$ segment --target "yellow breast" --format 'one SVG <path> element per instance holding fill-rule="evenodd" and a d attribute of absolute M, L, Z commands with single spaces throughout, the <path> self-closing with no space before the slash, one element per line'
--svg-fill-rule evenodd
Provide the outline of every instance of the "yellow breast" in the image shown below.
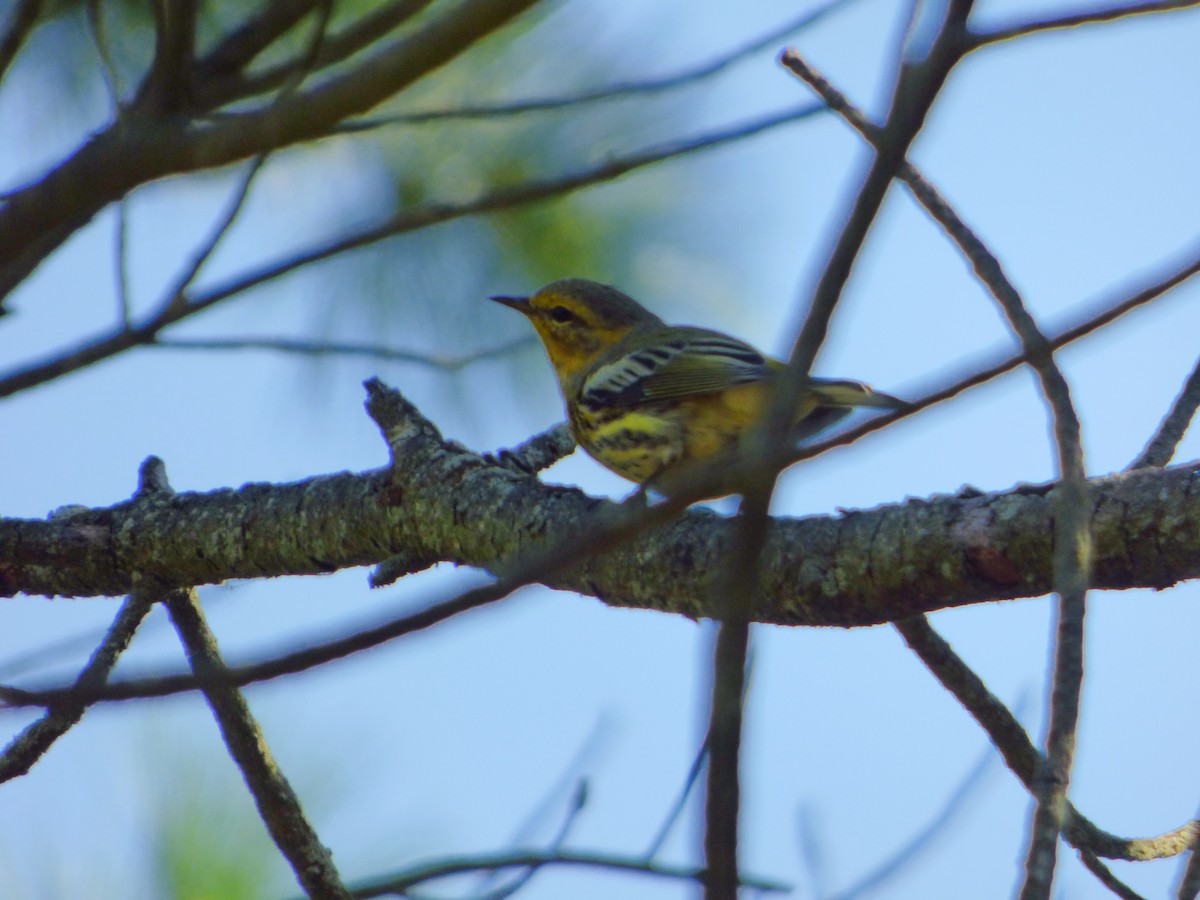
<path fill-rule="evenodd" d="M 715 458 L 733 448 L 756 417 L 765 393 L 762 384 L 749 384 L 719 392 L 624 408 L 608 408 L 590 411 L 575 403 L 570 417 L 572 430 L 579 444 L 596 460 L 619 475 L 640 484 L 659 477 L 669 468 Z"/>

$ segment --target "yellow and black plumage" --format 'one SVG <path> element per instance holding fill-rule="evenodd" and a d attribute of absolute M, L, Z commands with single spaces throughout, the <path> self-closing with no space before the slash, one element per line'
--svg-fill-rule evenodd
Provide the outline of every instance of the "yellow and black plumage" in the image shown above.
<path fill-rule="evenodd" d="M 662 490 L 664 480 L 687 464 L 712 460 L 733 450 L 769 401 L 769 386 L 784 364 L 761 353 L 747 343 L 716 331 L 690 326 L 670 326 L 617 288 L 582 279 L 564 279 L 547 285 L 530 297 L 495 296 L 490 299 L 522 312 L 537 330 L 559 382 L 571 429 L 578 443 L 601 464 L 633 482 Z M 837 422 L 855 407 L 902 408 L 906 403 L 855 381 L 809 378 L 793 416 L 797 431 L 807 437 Z"/>

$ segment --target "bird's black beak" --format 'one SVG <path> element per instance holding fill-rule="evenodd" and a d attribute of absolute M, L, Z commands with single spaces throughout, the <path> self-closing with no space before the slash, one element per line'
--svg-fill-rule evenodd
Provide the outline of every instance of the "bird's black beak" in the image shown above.
<path fill-rule="evenodd" d="M 488 298 L 493 301 L 509 307 L 528 316 L 532 311 L 529 297 L 493 296 Z"/>

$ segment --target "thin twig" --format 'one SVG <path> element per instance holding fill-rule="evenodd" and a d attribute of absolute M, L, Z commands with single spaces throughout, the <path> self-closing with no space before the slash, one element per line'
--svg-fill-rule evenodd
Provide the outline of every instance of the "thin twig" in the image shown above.
<path fill-rule="evenodd" d="M 1160 468 L 1169 464 L 1200 405 L 1200 359 L 1175 400 L 1170 411 L 1136 460 L 1130 464 L 1127 471 L 1148 467 Z"/>
<path fill-rule="evenodd" d="M 757 594 L 757 569 L 767 529 L 770 502 L 780 468 L 762 464 L 746 483 L 728 558 L 716 580 L 713 598 L 721 617 L 715 644 L 708 732 L 709 758 L 705 820 L 706 899 L 736 898 L 738 878 L 739 754 L 742 719 L 742 695 L 751 616 Z M 797 403 L 855 260 L 896 173 L 940 89 L 958 58 L 958 47 L 973 0 L 952 0 L 934 47 L 922 65 L 902 67 L 883 139 L 856 195 L 818 282 L 787 366 L 772 393 L 768 415 L 754 442 L 762 461 L 781 454 L 787 445 Z"/>
<path fill-rule="evenodd" d="M 173 313 L 180 312 L 188 305 L 184 294 L 231 228 L 243 208 L 253 182 L 269 158 L 269 154 L 261 154 L 253 159 L 246 169 L 226 203 L 225 210 L 215 224 L 208 237 L 194 253 L 187 267 L 180 272 L 160 300 L 155 320 L 169 318 Z"/>
<path fill-rule="evenodd" d="M 588 794 L 587 780 L 581 779 L 572 795 L 572 799 L 559 829 L 550 842 L 546 852 L 553 854 L 561 851 L 564 844 L 586 805 Z M 469 896 L 466 900 L 506 900 L 527 885 L 543 866 L 535 863 L 522 871 L 508 884 L 494 890 Z"/>
<path fill-rule="evenodd" d="M 1063 823 L 1082 684 L 1083 627 L 1090 562 L 1090 508 L 1078 418 L 1066 380 L 1054 360 L 1052 348 L 997 259 L 913 165 L 904 162 L 901 176 L 921 204 L 951 237 L 1000 306 L 1038 378 L 1053 417 L 1060 483 L 1057 498 L 1054 582 L 1060 600 L 1051 691 L 1051 712 L 1047 740 L 1047 767 L 1039 779 L 1022 900 L 1049 897 L 1055 865 L 1057 839 Z M 808 83 L 880 151 L 885 135 L 881 129 L 866 127 L 867 120 L 795 53 L 786 55 L 785 65 Z"/>
<path fill-rule="evenodd" d="M 685 808 L 688 799 L 698 782 L 707 758 L 707 741 L 704 740 L 692 763 L 681 789 L 658 831 L 650 843 L 644 856 L 647 861 L 652 860 L 662 848 Z"/>
<path fill-rule="evenodd" d="M 217 78 L 240 71 L 265 49 L 285 34 L 315 6 L 318 0 L 270 0 L 239 26 L 223 36 L 219 43 L 196 61 L 194 71 L 198 85 L 205 85 Z"/>
<path fill-rule="evenodd" d="M 1123 900 L 1146 900 L 1122 882 L 1102 863 L 1095 853 L 1088 850 L 1081 850 L 1078 855 L 1081 862 L 1097 879 L 1104 886 Z"/>
<path fill-rule="evenodd" d="M 228 351 L 265 350 L 319 357 L 328 356 L 360 356 L 392 362 L 408 363 L 446 371 L 460 370 L 478 361 L 504 356 L 537 343 L 536 335 L 526 335 L 492 347 L 454 356 L 439 355 L 353 342 L 319 341 L 296 338 L 231 337 L 225 338 L 158 337 L 147 346 L 171 350 L 200 351 Z"/>
<path fill-rule="evenodd" d="M 85 4 L 86 18 L 90 35 L 100 61 L 101 74 L 108 94 L 114 117 L 119 116 L 121 104 L 121 90 L 117 68 L 114 63 L 107 38 L 107 33 L 104 25 L 103 14 L 100 0 L 88 0 Z"/>
<path fill-rule="evenodd" d="M 986 32 L 977 32 L 971 35 L 971 50 L 992 44 L 1047 31 L 1108 22 L 1141 14 L 1175 11 L 1200 6 L 1200 0 L 1152 0 L 1147 2 L 1122 5 L 1090 10 L 1079 13 L 1013 25 Z"/>
<path fill-rule="evenodd" d="M 875 156 L 848 212 L 841 230 L 815 288 L 803 325 L 790 354 L 787 384 L 792 390 L 780 389 L 779 405 L 784 409 L 791 409 L 825 337 L 831 319 L 861 246 L 891 182 L 904 162 L 909 147 L 919 131 L 938 92 L 961 55 L 971 0 L 953 0 L 946 13 L 941 30 L 924 61 L 901 67 L 887 121 L 873 144 Z M 788 67 L 800 57 L 793 51 L 787 49 L 780 59 Z"/>
<path fill-rule="evenodd" d="M 289 862 L 298 881 L 310 897 L 349 900 L 351 895 L 340 880 L 329 851 L 322 843 L 305 816 L 298 798 L 276 764 L 244 699 L 237 689 L 226 684 L 213 683 L 203 689 L 231 756 L 242 773 L 263 821 L 280 851 Z M 215 638 L 204 619 L 194 589 L 172 591 L 165 598 L 166 608 L 184 646 L 193 671 L 201 678 L 226 671 Z"/>
<path fill-rule="evenodd" d="M 887 858 L 849 887 L 830 896 L 822 896 L 822 900 L 857 900 L 884 885 L 906 868 L 919 860 L 933 842 L 948 830 L 958 816 L 966 810 L 968 803 L 982 783 L 985 776 L 997 760 L 996 749 L 990 746 L 983 751 L 975 764 L 950 795 L 932 820 L 912 836 Z"/>
<path fill-rule="evenodd" d="M 61 704 L 76 702 L 85 704 L 161 697 L 219 686 L 241 687 L 304 671 L 374 647 L 392 640 L 427 629 L 459 614 L 501 600 L 518 587 L 536 580 L 531 574 L 527 579 L 516 579 L 469 591 L 415 613 L 393 618 L 378 625 L 353 629 L 346 636 L 322 642 L 307 643 L 302 649 L 247 664 L 227 666 L 219 672 L 208 672 L 202 676 L 195 673 L 113 681 L 100 688 L 77 686 L 30 691 L 8 687 L 0 688 L 0 695 L 9 709 L 27 706 L 52 707 Z"/>
<path fill-rule="evenodd" d="M 702 81 L 720 73 L 760 51 L 776 46 L 779 41 L 815 25 L 828 16 L 849 6 L 856 0 L 832 0 L 798 16 L 740 46 L 697 66 L 664 77 L 619 83 L 562 97 L 544 98 L 494 105 L 422 111 L 389 116 L 354 119 L 339 126 L 338 133 L 358 132 L 399 125 L 413 125 L 436 121 L 500 118 L 534 112 L 569 108 L 590 103 L 670 91 Z"/>
<path fill-rule="evenodd" d="M 1177 398 L 1171 411 L 1161 424 L 1157 433 L 1139 457 L 1129 468 L 1134 469 L 1146 466 L 1161 467 L 1166 465 L 1174 455 L 1175 449 L 1195 412 L 1200 379 L 1200 361 Z M 1192 839 L 1189 855 L 1181 870 L 1176 894 L 1177 900 L 1195 900 L 1200 893 L 1200 828 Z"/>
<path fill-rule="evenodd" d="M 1047 744 L 1049 751 L 1048 767 L 1040 779 L 1023 898 L 1048 897 L 1053 875 L 1057 836 L 1062 827 L 1082 678 L 1082 640 L 1084 605 L 1090 560 L 1089 509 L 1078 422 L 1066 382 L 1053 360 L 1051 348 L 997 261 L 913 166 L 905 164 L 903 178 L 918 199 L 959 245 L 979 276 L 1000 303 L 1040 379 L 1054 416 L 1061 483 L 1059 502 L 1063 512 L 1056 519 L 1055 584 L 1060 597 L 1059 623 L 1052 683 L 1052 712 Z M 865 128 L 865 119 L 795 55 L 788 66 L 809 83 L 870 140 L 877 140 L 878 130 Z"/>
<path fill-rule="evenodd" d="M 19 51 L 32 31 L 40 16 L 44 0 L 20 0 L 19 5 L 9 15 L 9 26 L 0 38 L 0 80 L 4 77 Z"/>
<path fill-rule="evenodd" d="M 402 896 L 413 886 L 439 878 L 486 869 L 555 865 L 571 865 L 642 874 L 676 880 L 701 881 L 704 871 L 695 868 L 652 863 L 637 857 L 623 857 L 618 855 L 569 851 L 550 853 L 535 851 L 510 851 L 499 854 L 457 858 L 428 864 L 353 885 L 350 894 L 358 900 L 394 895 Z M 756 878 L 745 878 L 742 887 L 763 892 L 788 893 L 792 888 L 783 883 Z"/>
<path fill-rule="evenodd" d="M 322 51 L 326 45 L 328 28 L 333 10 L 333 0 L 316 0 L 317 18 L 312 31 L 297 60 L 292 65 L 293 71 L 281 84 L 277 93 L 271 101 L 271 105 L 278 105 L 290 98 L 303 84 L 316 67 Z"/>
<path fill-rule="evenodd" d="M 530 844 L 544 820 L 561 806 L 563 794 L 570 789 L 570 802 L 558 832 L 550 844 L 550 850 L 560 850 L 570 830 L 587 801 L 588 781 L 584 773 L 586 760 L 592 755 L 605 730 L 603 719 L 598 719 L 559 778 L 546 789 L 544 799 L 530 810 L 521 824 L 514 830 L 505 846 L 518 847 Z M 499 879 L 501 870 L 491 870 L 490 874 L 481 879 L 478 889 L 482 891 Z"/>
<path fill-rule="evenodd" d="M 243 208 L 252 185 L 270 157 L 270 152 L 263 152 L 252 159 L 227 202 L 225 209 L 206 239 L 194 254 L 188 266 L 179 273 L 160 301 L 154 319 L 169 318 L 178 308 L 186 305 L 184 294 L 232 227 Z M 303 82 L 319 52 L 332 11 L 332 0 L 314 0 L 319 10 L 313 32 L 306 44 L 302 59 L 308 64 L 296 72 L 294 78 L 286 82 L 272 102 L 274 106 L 282 105 Z"/>
<path fill-rule="evenodd" d="M 396 236 L 455 219 L 504 210 L 568 194 L 578 190 L 611 181 L 647 166 L 740 141 L 783 126 L 807 119 L 825 111 L 823 106 L 806 104 L 697 136 L 655 145 L 607 160 L 574 173 L 493 190 L 467 201 L 433 205 L 401 212 L 381 224 L 266 266 L 193 298 L 192 306 L 203 309 L 227 297 L 316 262 Z"/>
<path fill-rule="evenodd" d="M 132 319 L 128 265 L 129 261 L 128 242 L 128 198 L 122 198 L 116 207 L 115 240 L 114 252 L 116 289 L 118 305 L 118 320 L 125 329 L 132 328 Z"/>
<path fill-rule="evenodd" d="M 123 114 L 121 89 L 117 69 L 113 61 L 107 37 L 100 0 L 87 0 L 85 7 L 89 33 L 100 61 L 100 68 L 109 99 L 113 120 L 121 123 Z M 122 198 L 116 206 L 114 222 L 114 267 L 115 287 L 118 309 L 118 322 L 127 330 L 131 325 L 131 308 L 129 288 L 128 261 L 128 196 Z"/>
<path fill-rule="evenodd" d="M 708 741 L 706 737 L 702 742 L 693 760 L 680 791 L 643 856 L 649 862 L 657 855 L 665 843 L 671 831 L 685 810 L 688 799 L 698 782 L 708 757 Z"/>
<path fill-rule="evenodd" d="M 410 20 L 430 5 L 433 0 L 393 0 L 368 9 L 366 13 L 336 34 L 324 36 L 319 47 L 261 71 L 246 73 L 241 65 L 236 72 L 226 67 L 225 77 L 208 78 L 201 82 L 198 92 L 198 104 L 205 109 L 212 109 L 255 96 L 287 85 L 301 75 L 322 70 L 342 62 L 363 50 L 380 42 L 382 38 Z M 327 10 L 322 14 L 327 18 L 331 0 L 309 0 L 308 7 L 320 5 Z M 198 70 L 203 72 L 206 66 L 203 62 Z M 326 23 L 319 27 L 325 31 Z"/>
<path fill-rule="evenodd" d="M 944 386 L 933 390 L 911 403 L 903 410 L 879 416 L 831 437 L 801 448 L 788 457 L 788 462 L 798 462 L 851 443 L 866 435 L 884 428 L 899 420 L 957 396 L 967 390 L 993 380 L 1026 364 L 1028 360 L 1024 353 L 989 359 L 982 359 L 965 368 L 972 374 L 944 376 L 938 379 Z M 1123 316 L 1165 295 L 1200 273 L 1200 251 L 1193 251 L 1179 268 L 1172 267 L 1165 276 L 1160 276 L 1145 287 L 1120 300 L 1108 302 L 1076 323 L 1047 338 L 1051 348 L 1056 351 L 1107 326 Z"/>
<path fill-rule="evenodd" d="M 1192 844 L 1191 851 L 1181 873 L 1176 894 L 1177 900 L 1195 900 L 1200 893 L 1200 834 L 1198 834 Z"/>
<path fill-rule="evenodd" d="M 80 720 L 87 707 L 82 704 L 67 703 L 51 707 L 42 718 L 27 727 L 11 741 L 0 755 L 0 783 L 25 774 L 55 742 Z M 126 598 L 113 622 L 75 682 L 76 687 L 85 689 L 103 685 L 120 655 L 128 646 L 134 634 L 151 607 L 150 603 L 142 591 L 135 591 Z"/>
<path fill-rule="evenodd" d="M 714 642 L 710 710 L 705 740 L 709 756 L 706 785 L 704 846 L 705 856 L 704 897 L 708 900 L 735 899 L 741 879 L 738 859 L 740 798 L 740 752 L 743 721 L 745 676 L 750 634 L 747 604 L 738 603 L 739 594 L 722 596 L 725 617 L 718 625 Z M 746 565 L 751 575 L 757 574 L 757 553 Z M 754 597 L 751 587 L 746 593 Z"/>
<path fill-rule="evenodd" d="M 119 328 L 0 377 L 0 397 L 5 397 L 100 362 L 126 350 L 153 342 L 163 329 L 211 307 L 231 297 L 303 267 L 388 238 L 466 216 L 498 211 L 548 199 L 612 180 L 649 165 L 731 143 L 823 112 L 825 107 L 815 104 L 796 108 L 694 138 L 651 147 L 597 165 L 573 174 L 532 182 L 489 192 L 467 202 L 429 206 L 403 212 L 379 225 L 257 269 L 190 298 L 179 289 L 190 283 L 212 249 L 198 255 L 191 266 L 165 295 L 157 314 L 144 324 L 133 329 Z M 208 245 L 211 249 L 224 231 L 218 227 Z M 237 212 L 232 207 L 226 219 Z"/>
<path fill-rule="evenodd" d="M 1016 718 L 931 626 L 925 616 L 916 616 L 893 623 L 907 644 L 938 680 L 974 718 L 1003 757 L 1006 765 L 1028 790 L 1032 790 L 1036 774 L 1044 759 Z M 1185 852 L 1200 840 L 1200 820 L 1194 820 L 1159 836 L 1148 838 L 1122 838 L 1103 831 L 1083 816 L 1068 803 L 1063 837 L 1076 849 L 1087 849 L 1105 858 L 1142 861 L 1173 857 Z"/>

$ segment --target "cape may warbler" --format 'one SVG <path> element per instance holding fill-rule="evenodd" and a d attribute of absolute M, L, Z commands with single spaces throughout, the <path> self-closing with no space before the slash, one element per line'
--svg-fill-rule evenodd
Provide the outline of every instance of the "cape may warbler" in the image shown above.
<path fill-rule="evenodd" d="M 687 465 L 732 453 L 769 400 L 769 385 L 784 365 L 739 340 L 716 331 L 687 326 L 669 326 L 626 294 L 612 287 L 583 279 L 563 279 L 545 286 L 531 297 L 496 296 L 489 298 L 525 314 L 535 328 L 556 373 L 574 438 L 598 462 L 624 478 L 669 494 L 664 486 Z M 793 419 L 798 436 L 810 436 L 844 418 L 853 407 L 902 408 L 906 403 L 854 381 L 809 378 Z"/>

